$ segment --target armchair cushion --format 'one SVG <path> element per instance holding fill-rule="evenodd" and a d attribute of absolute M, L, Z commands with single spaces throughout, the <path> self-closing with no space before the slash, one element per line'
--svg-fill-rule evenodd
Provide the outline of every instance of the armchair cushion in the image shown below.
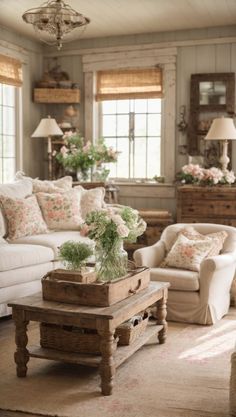
<path fill-rule="evenodd" d="M 171 290 L 186 291 L 199 291 L 199 273 L 192 271 L 180 269 L 166 268 L 165 269 L 161 268 L 152 268 L 150 272 L 150 277 L 152 281 L 156 281 L 169 282 Z"/>
<path fill-rule="evenodd" d="M 180 234 L 177 239 L 167 256 L 165 261 L 167 266 L 190 270 L 193 271 L 199 271 L 201 262 L 208 254 L 212 248 L 215 243 L 208 240 L 191 240 Z"/>

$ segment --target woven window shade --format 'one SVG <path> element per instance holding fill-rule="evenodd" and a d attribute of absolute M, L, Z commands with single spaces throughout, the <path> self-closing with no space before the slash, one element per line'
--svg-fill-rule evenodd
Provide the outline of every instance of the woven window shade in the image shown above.
<path fill-rule="evenodd" d="M 159 98 L 163 97 L 162 76 L 162 70 L 159 68 L 155 68 L 151 69 L 144 69 L 99 71 L 97 73 L 97 91 L 96 100 L 98 101 L 122 99 L 143 98 Z"/>
<path fill-rule="evenodd" d="M 22 86 L 23 81 L 22 80 L 22 66 L 21 62 L 16 59 L 5 56 L 0 54 L 0 83 L 6 84 L 19 87 Z"/>

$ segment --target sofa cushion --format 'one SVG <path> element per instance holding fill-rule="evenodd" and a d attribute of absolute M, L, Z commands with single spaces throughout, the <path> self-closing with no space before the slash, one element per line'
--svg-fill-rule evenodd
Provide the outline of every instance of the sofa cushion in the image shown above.
<path fill-rule="evenodd" d="M 89 238 L 80 236 L 80 233 L 77 231 L 51 231 L 51 233 L 32 236 L 28 236 L 18 239 L 13 242 L 16 244 L 24 244 L 39 245 L 48 247 L 52 249 L 53 249 L 55 258 L 56 259 L 58 255 L 58 248 L 65 242 L 69 240 L 72 240 L 76 242 L 82 242 L 91 244 L 92 242 Z"/>
<path fill-rule="evenodd" d="M 5 217 L 6 216 L 8 227 L 8 237 L 10 240 L 19 238 L 24 236 L 38 234 L 47 232 L 47 226 L 43 219 L 36 197 L 33 195 L 27 198 L 15 198 L 6 197 L 0 194 L 0 205 L 2 206 Z"/>
<path fill-rule="evenodd" d="M 40 264 L 54 260 L 54 253 L 52 249 L 42 246 L 29 245 L 3 244 L 0 248 L 0 272 L 21 268 L 28 266 Z M 1 288 L 1 282 L 0 285 Z"/>
<path fill-rule="evenodd" d="M 50 181 L 46 180 L 33 179 L 32 181 L 33 187 L 33 192 L 36 193 L 40 192 L 51 193 L 62 192 L 69 191 L 72 187 L 72 177 L 70 176 L 66 176 L 57 180 Z"/>
<path fill-rule="evenodd" d="M 1 184 L 0 187 L 0 194 L 13 198 L 24 198 L 27 196 L 32 194 L 32 183 L 30 179 L 23 179 L 13 183 L 5 184 Z M 5 218 L 1 208 L 0 209 L 0 236 L 5 236 L 7 233 L 7 226 Z"/>
<path fill-rule="evenodd" d="M 61 230 L 78 230 L 83 221 L 80 210 L 80 195 L 77 191 L 72 189 L 72 190 L 61 193 L 50 194 L 48 193 L 37 193 L 37 198 L 40 206 L 43 213 L 44 218 L 47 224 L 50 229 Z"/>
<path fill-rule="evenodd" d="M 208 254 L 212 248 L 215 243 L 211 240 L 196 240 L 198 241 L 191 240 L 180 234 L 172 247 L 165 260 L 167 266 L 172 267 L 191 270 L 194 271 L 200 271 L 200 265 L 202 261 Z"/>
<path fill-rule="evenodd" d="M 91 189 L 87 190 L 85 189 L 81 186 L 77 186 L 73 188 L 78 191 L 81 195 L 81 199 L 80 201 L 82 218 L 85 219 L 86 215 L 90 212 L 95 210 L 99 210 L 103 208 L 105 193 L 105 188 L 103 187 L 98 187 Z"/>
<path fill-rule="evenodd" d="M 158 281 L 169 282 L 171 286 L 170 288 L 171 290 L 188 291 L 199 291 L 199 273 L 197 272 L 186 270 L 168 268 L 162 269 L 164 268 L 151 268 L 150 275 L 150 279 L 154 281 Z"/>

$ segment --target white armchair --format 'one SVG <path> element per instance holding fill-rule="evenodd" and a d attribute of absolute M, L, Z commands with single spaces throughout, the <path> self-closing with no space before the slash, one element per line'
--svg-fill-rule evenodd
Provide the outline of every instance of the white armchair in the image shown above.
<path fill-rule="evenodd" d="M 145 265 L 151 268 L 151 280 L 158 281 L 170 282 L 170 286 L 167 307 L 167 319 L 173 321 L 185 322 L 203 324 L 212 324 L 223 317 L 228 311 L 230 303 L 230 290 L 234 277 L 236 265 L 236 228 L 230 226 L 215 224 L 199 224 L 176 224 L 168 226 L 163 232 L 159 241 L 155 244 L 151 246 L 136 250 L 134 254 L 134 260 L 137 266 Z M 201 263 L 199 272 L 167 267 L 163 268 L 159 267 L 160 263 L 164 260 L 165 256 L 172 246 L 176 239 L 179 232 L 188 226 L 193 226 L 199 233 L 204 234 L 214 233 L 224 230 L 228 235 L 225 241 L 222 249 L 220 255 L 205 258 Z"/>

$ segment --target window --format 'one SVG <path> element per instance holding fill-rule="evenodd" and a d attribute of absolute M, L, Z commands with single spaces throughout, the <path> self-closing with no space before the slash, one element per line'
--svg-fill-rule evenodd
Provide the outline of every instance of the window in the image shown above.
<path fill-rule="evenodd" d="M 96 97 L 97 101 L 101 102 L 100 107 L 101 112 L 100 125 L 100 135 L 104 138 L 107 145 L 115 148 L 119 154 L 117 164 L 113 164 L 109 168 L 111 177 L 131 179 L 135 179 L 142 178 L 149 179 L 160 175 L 161 133 L 161 99 L 163 95 L 162 78 L 162 70 L 158 67 L 153 68 L 142 69 L 123 69 L 107 71 L 98 71 L 97 76 L 97 92 Z"/>
<path fill-rule="evenodd" d="M 16 87 L 9 85 L 4 84 L 0 84 L 0 183 L 9 182 L 13 180 L 16 169 Z"/>
<path fill-rule="evenodd" d="M 101 119 L 100 134 L 104 138 L 106 145 L 111 146 L 119 152 L 118 161 L 116 164 L 109 164 L 110 176 L 115 178 L 136 179 L 140 178 L 151 179 L 156 175 L 160 176 L 161 148 L 161 98 L 153 99 L 148 99 L 111 100 L 101 102 Z"/>
<path fill-rule="evenodd" d="M 18 89 L 22 84 L 22 65 L 20 61 L 0 54 L 0 183 L 9 182 L 13 180 L 16 169 L 16 135 L 17 105 Z"/>

